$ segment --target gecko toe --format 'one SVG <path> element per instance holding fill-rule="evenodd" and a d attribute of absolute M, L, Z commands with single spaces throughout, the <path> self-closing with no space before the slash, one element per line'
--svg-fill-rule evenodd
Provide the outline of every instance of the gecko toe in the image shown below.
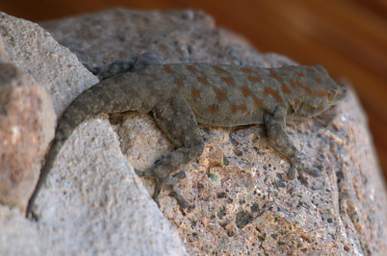
<path fill-rule="evenodd" d="M 137 169 L 134 169 L 134 172 L 140 177 L 141 177 L 145 176 L 145 172 L 141 171 Z"/>
<path fill-rule="evenodd" d="M 288 176 L 290 178 L 295 178 L 297 175 L 297 173 L 299 177 L 302 176 L 304 175 L 302 174 L 306 174 L 313 177 L 318 177 L 321 175 L 321 171 L 322 167 L 320 165 L 316 166 L 312 166 L 306 165 L 304 161 L 299 157 L 294 159 L 293 158 L 291 168 L 289 169 Z"/>
<path fill-rule="evenodd" d="M 171 190 L 170 196 L 174 197 L 181 209 L 185 209 L 192 208 L 192 206 L 181 194 L 176 187 L 176 185 L 179 181 L 180 180 L 186 177 L 186 175 L 185 171 L 180 171 L 175 174 L 166 178 L 164 182 L 165 182 L 166 185 L 170 186 Z"/>
<path fill-rule="evenodd" d="M 159 200 L 159 196 L 163 185 L 162 181 L 161 181 L 158 179 L 156 179 L 155 185 L 152 197 L 153 199 L 160 208 Z"/>
<path fill-rule="evenodd" d="M 176 200 L 178 204 L 181 209 L 188 209 L 192 208 L 192 205 L 179 193 L 175 187 L 175 186 L 178 182 L 180 180 L 186 176 L 184 171 L 180 171 L 174 175 L 168 176 L 164 178 L 161 178 L 154 175 L 149 175 L 155 179 L 155 184 L 154 191 L 152 197 L 152 198 L 160 208 L 159 198 L 161 191 L 164 187 L 168 187 L 171 191 L 170 196 L 174 197 Z M 144 176 L 144 172 L 140 172 L 136 170 L 140 175 Z"/>
<path fill-rule="evenodd" d="M 135 173 L 140 177 L 154 177 L 155 175 L 153 174 L 153 170 L 150 168 L 142 171 L 137 169 L 134 169 Z"/>
<path fill-rule="evenodd" d="M 186 178 L 186 172 L 184 171 L 180 171 L 178 172 L 172 176 L 174 178 L 178 180 L 185 178 Z"/>
<path fill-rule="evenodd" d="M 302 172 L 304 168 L 304 166 L 302 162 L 299 158 L 295 158 L 291 160 L 291 165 L 289 169 L 287 174 L 288 178 L 288 179 L 292 180 L 296 178 L 297 174 L 298 172 L 298 174 Z"/>
<path fill-rule="evenodd" d="M 287 178 L 290 180 L 291 180 L 295 179 L 297 171 L 297 167 L 293 164 L 292 164 L 289 169 L 287 174 Z"/>
<path fill-rule="evenodd" d="M 317 165 L 316 167 L 312 167 L 306 168 L 305 167 L 304 172 L 313 177 L 317 177 L 321 176 L 321 172 L 319 167 Z"/>
<path fill-rule="evenodd" d="M 178 204 L 181 209 L 192 209 L 193 207 L 193 205 L 188 202 L 174 187 L 173 190 L 170 195 L 174 197 Z"/>

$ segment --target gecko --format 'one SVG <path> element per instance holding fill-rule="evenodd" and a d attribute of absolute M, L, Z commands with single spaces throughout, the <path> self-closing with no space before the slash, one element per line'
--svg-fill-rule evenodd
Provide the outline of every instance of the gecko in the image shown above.
<path fill-rule="evenodd" d="M 250 125 L 264 125 L 269 143 L 278 152 L 290 162 L 290 167 L 287 173 L 287 178 L 292 179 L 305 173 L 318 177 L 319 171 L 305 165 L 301 154 L 292 143 L 286 131 L 286 120 L 290 117 L 309 119 L 319 115 L 337 104 L 345 95 L 345 88 L 332 79 L 326 70 L 320 65 L 311 66 L 289 65 L 276 68 L 266 68 L 250 66 L 226 65 L 215 65 L 200 63 L 190 64 L 148 64 L 143 67 L 108 78 L 81 93 L 62 114 L 56 129 L 56 134 L 46 158 L 46 163 L 42 169 L 40 178 L 30 202 L 30 208 L 42 182 L 50 169 L 59 150 L 76 127 L 85 120 L 102 113 L 120 113 L 130 111 L 142 113 L 151 113 L 157 125 L 175 147 L 174 150 L 164 155 L 149 168 L 142 171 L 135 171 L 141 176 L 152 177 L 156 180 L 153 198 L 156 199 L 163 185 L 171 186 L 177 182 L 175 176 L 171 175 L 183 165 L 200 156 L 204 147 L 204 142 L 200 132 L 199 124 L 218 127 L 236 127 Z M 188 203 L 177 192 L 173 191 L 176 199 L 181 206 L 186 207 Z"/>

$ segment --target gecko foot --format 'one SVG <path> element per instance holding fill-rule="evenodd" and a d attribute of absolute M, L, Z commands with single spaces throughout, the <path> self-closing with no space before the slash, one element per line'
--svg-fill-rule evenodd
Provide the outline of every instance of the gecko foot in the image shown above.
<path fill-rule="evenodd" d="M 153 177 L 154 175 L 148 172 L 150 171 L 148 169 L 144 171 L 138 170 L 139 169 L 134 169 L 134 170 L 137 175 L 137 176 L 142 177 Z"/>
<path fill-rule="evenodd" d="M 169 176 L 163 180 L 162 181 L 161 186 L 166 185 L 164 186 L 168 186 L 168 187 L 171 191 L 170 195 L 175 198 L 180 208 L 183 209 L 192 208 L 192 205 L 184 198 L 176 187 L 176 185 L 179 181 L 180 180 L 186 177 L 186 175 L 184 171 L 180 171 L 173 175 Z"/>
<path fill-rule="evenodd" d="M 160 179 L 156 179 L 156 183 L 154 192 L 152 197 L 156 202 L 159 206 L 158 199 L 159 195 L 163 187 L 166 186 L 171 190 L 170 196 L 174 197 L 178 204 L 181 209 L 193 208 L 192 207 L 192 206 L 181 194 L 176 188 L 177 181 L 185 177 L 185 173 L 186 172 L 182 171 L 174 175 L 161 180 Z"/>
<path fill-rule="evenodd" d="M 169 177 L 168 178 L 168 182 L 167 180 L 166 184 L 169 185 L 171 190 L 172 190 L 170 195 L 174 197 L 179 205 L 181 209 L 193 208 L 193 205 L 191 204 L 184 198 L 176 187 L 176 185 L 178 182 L 180 180 L 186 177 L 186 175 L 184 171 L 181 171 Z"/>
<path fill-rule="evenodd" d="M 321 167 L 317 166 L 310 166 L 312 167 L 308 167 L 304 169 L 304 172 L 313 177 L 319 177 L 321 174 Z"/>
<path fill-rule="evenodd" d="M 154 191 L 152 197 L 152 198 L 160 208 L 159 199 L 159 197 L 160 193 L 164 186 L 167 186 L 171 191 L 170 195 L 175 198 L 180 208 L 183 209 L 192 208 L 192 206 L 181 194 L 176 188 L 175 186 L 178 182 L 180 180 L 186 177 L 185 172 L 181 171 L 173 175 L 166 177 L 162 178 L 158 177 L 153 173 L 152 168 L 149 169 L 145 171 L 143 171 L 135 170 L 136 174 L 141 177 L 149 177 L 154 179 L 155 180 L 155 184 Z"/>
<path fill-rule="evenodd" d="M 298 173 L 298 177 L 303 184 L 304 182 L 302 181 L 306 181 L 304 174 L 308 174 L 310 176 L 315 177 L 319 177 L 321 173 L 321 169 L 320 166 L 306 166 L 303 162 L 303 161 L 298 158 L 291 161 L 291 166 L 288 172 L 288 179 L 292 180 L 297 177 L 296 176 Z"/>

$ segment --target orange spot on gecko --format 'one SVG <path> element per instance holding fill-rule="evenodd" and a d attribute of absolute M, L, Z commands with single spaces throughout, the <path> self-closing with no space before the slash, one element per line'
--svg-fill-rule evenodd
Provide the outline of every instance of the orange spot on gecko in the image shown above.
<path fill-rule="evenodd" d="M 311 88 L 307 85 L 302 82 L 298 82 L 299 86 L 307 93 L 311 95 L 313 95 L 313 92 Z"/>
<path fill-rule="evenodd" d="M 178 77 L 175 81 L 175 82 L 177 86 L 177 88 L 183 88 L 184 87 L 184 83 L 183 79 L 179 78 Z"/>
<path fill-rule="evenodd" d="M 187 66 L 186 64 L 186 68 L 191 72 L 194 74 L 198 74 L 200 73 L 196 66 L 192 64 L 188 64 Z"/>
<path fill-rule="evenodd" d="M 269 95 L 273 97 L 278 103 L 282 103 L 283 101 L 283 100 L 280 95 L 279 95 L 277 91 L 276 92 L 273 88 L 269 87 L 265 87 L 264 92 L 264 93 Z"/>
<path fill-rule="evenodd" d="M 208 106 L 208 112 L 211 113 L 215 113 L 219 111 L 219 106 L 215 104 L 211 104 L 213 105 Z"/>
<path fill-rule="evenodd" d="M 220 75 L 229 75 L 229 72 L 222 68 L 218 66 L 213 66 L 212 69 L 213 67 L 214 71 Z"/>
<path fill-rule="evenodd" d="M 197 79 L 200 83 L 207 85 L 209 85 L 210 84 L 207 78 L 208 77 L 202 76 L 198 76 Z"/>
<path fill-rule="evenodd" d="M 247 78 L 250 82 L 257 83 L 261 82 L 262 80 L 260 76 L 259 75 L 255 75 L 255 76 L 250 75 L 248 76 L 247 77 Z"/>
<path fill-rule="evenodd" d="M 242 112 L 240 113 L 245 113 L 247 112 L 247 108 L 246 104 L 239 104 L 241 105 L 235 104 L 231 104 L 230 107 L 230 111 L 233 113 Z"/>
<path fill-rule="evenodd" d="M 258 97 L 254 95 L 253 98 L 255 108 L 263 108 L 264 105 L 262 100 L 258 98 Z"/>
<path fill-rule="evenodd" d="M 251 90 L 250 89 L 247 85 L 245 85 L 241 88 L 243 96 L 246 97 L 251 96 L 252 94 Z"/>
<path fill-rule="evenodd" d="M 162 66 L 164 67 L 163 68 L 166 73 L 170 74 L 174 74 L 175 73 L 171 66 L 167 64 L 166 64 Z"/>
<path fill-rule="evenodd" d="M 230 109 L 232 113 L 236 113 L 237 112 L 239 108 L 238 109 L 238 105 L 232 104 L 231 106 L 230 104 Z"/>
<path fill-rule="evenodd" d="M 213 87 L 213 91 L 214 90 L 216 95 L 216 99 L 220 102 L 225 101 L 227 98 L 227 94 L 224 90 L 219 88 Z"/>
<path fill-rule="evenodd" d="M 166 53 L 168 51 L 168 47 L 167 46 L 163 44 L 159 44 L 159 46 L 158 46 L 160 51 L 164 53 Z"/>
<path fill-rule="evenodd" d="M 328 91 L 324 90 L 315 90 L 317 91 L 313 91 L 313 95 L 320 97 L 330 97 L 330 93 Z"/>
<path fill-rule="evenodd" d="M 240 111 L 243 113 L 247 113 L 248 110 L 246 104 L 241 104 L 239 107 Z"/>
<path fill-rule="evenodd" d="M 191 90 L 191 94 L 192 98 L 195 98 L 193 99 L 200 97 L 200 90 L 196 89 L 197 88 L 192 88 Z"/>
<path fill-rule="evenodd" d="M 315 81 L 319 84 L 320 84 L 322 80 L 321 79 L 318 75 L 315 79 Z"/>
<path fill-rule="evenodd" d="M 248 74 L 253 73 L 254 72 L 253 68 L 249 67 L 241 67 L 240 70 L 245 73 Z"/>
<path fill-rule="evenodd" d="M 301 89 L 302 86 L 299 80 L 294 79 L 290 81 L 290 85 L 293 87 L 300 87 Z"/>
<path fill-rule="evenodd" d="M 275 80 L 276 78 L 276 80 L 281 82 L 283 80 L 281 76 L 274 70 L 276 69 L 270 69 L 270 74 Z"/>
<path fill-rule="evenodd" d="M 295 79 L 293 79 L 290 84 L 295 87 L 298 87 L 304 90 L 307 94 L 311 95 L 315 95 L 319 96 L 320 93 L 312 90 L 313 89 L 303 82 Z M 323 95 L 321 96 L 325 96 L 327 95 Z"/>
<path fill-rule="evenodd" d="M 282 87 L 282 91 L 283 93 L 288 95 L 289 93 L 290 95 L 291 91 L 288 85 L 287 84 L 283 84 L 281 85 Z"/>
<path fill-rule="evenodd" d="M 230 76 L 226 77 L 222 77 L 221 79 L 229 86 L 234 86 L 235 84 L 235 83 L 234 79 Z"/>
<path fill-rule="evenodd" d="M 299 77 L 300 78 L 305 76 L 303 72 L 300 71 L 296 73 L 297 77 Z"/>
<path fill-rule="evenodd" d="M 300 87 L 308 94 L 313 96 L 322 97 L 327 97 L 329 94 L 329 92 L 325 90 L 313 90 L 312 88 L 305 84 L 301 82 L 300 83 Z"/>

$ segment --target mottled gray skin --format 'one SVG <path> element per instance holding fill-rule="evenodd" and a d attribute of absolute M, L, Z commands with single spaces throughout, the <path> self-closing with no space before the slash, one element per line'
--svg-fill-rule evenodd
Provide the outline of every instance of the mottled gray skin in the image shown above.
<path fill-rule="evenodd" d="M 302 163 L 301 156 L 289 139 L 285 130 L 287 116 L 310 118 L 316 116 L 333 106 L 344 94 L 344 88 L 338 85 L 321 66 L 285 66 L 280 68 L 270 69 L 229 65 L 189 64 L 179 64 L 161 65 L 148 65 L 148 66 L 106 79 L 78 96 L 66 110 L 59 121 L 53 146 L 48 155 L 46 164 L 42 172 L 41 183 L 51 166 L 57 153 L 65 141 L 82 121 L 101 113 L 116 113 L 130 111 L 136 111 L 142 113 L 152 113 L 155 121 L 159 127 L 177 148 L 160 159 L 149 169 L 144 171 L 140 175 L 155 177 L 157 181 L 154 197 L 158 195 L 162 184 L 174 185 L 176 181 L 170 174 L 189 161 L 198 157 L 202 152 L 204 143 L 199 131 L 198 123 L 211 126 L 230 127 L 257 124 L 265 125 L 270 143 L 279 152 L 290 161 L 291 167 L 288 174 L 289 178 L 294 178 L 298 169 L 300 175 L 304 172 L 314 175 L 318 174 L 316 170 L 306 168 Z M 175 193 L 177 201 L 184 207 L 188 205 L 179 194 Z"/>

